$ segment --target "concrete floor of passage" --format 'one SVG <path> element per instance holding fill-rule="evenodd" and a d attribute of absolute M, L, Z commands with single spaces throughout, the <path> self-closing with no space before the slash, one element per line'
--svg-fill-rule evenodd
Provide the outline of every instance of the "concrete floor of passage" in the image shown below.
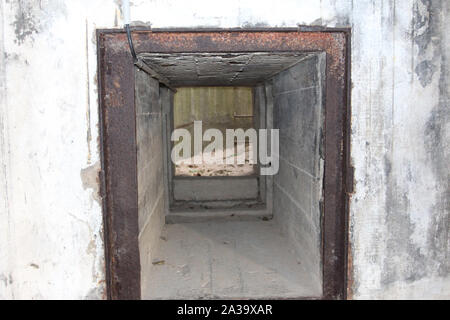
<path fill-rule="evenodd" d="M 312 281 L 307 271 L 303 269 L 302 262 L 288 242 L 281 234 L 274 221 L 209 222 L 165 225 L 159 246 L 154 257 L 154 263 L 147 272 L 147 284 L 143 284 L 143 288 L 147 288 L 142 294 L 142 299 L 193 299 L 274 298 L 288 298 L 317 297 L 321 296 L 321 287 Z"/>

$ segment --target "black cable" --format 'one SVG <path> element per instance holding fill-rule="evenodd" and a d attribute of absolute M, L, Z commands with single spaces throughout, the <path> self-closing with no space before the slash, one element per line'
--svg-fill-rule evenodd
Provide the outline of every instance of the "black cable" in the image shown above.
<path fill-rule="evenodd" d="M 138 60 L 137 55 L 136 55 L 132 39 L 131 34 L 130 27 L 129 29 L 129 24 L 127 24 L 126 23 L 125 28 L 127 34 L 128 42 L 133 59 L 133 60 L 135 64 Z"/>
<path fill-rule="evenodd" d="M 176 89 L 172 88 L 170 85 L 168 80 L 163 78 L 154 71 L 141 60 L 143 59 L 138 59 L 138 58 L 135 51 L 132 39 L 129 24 L 125 24 L 124 28 L 125 28 L 127 35 L 128 42 L 131 54 L 133 58 L 133 62 L 135 66 L 136 66 L 147 73 L 151 76 L 156 79 L 163 84 L 176 93 Z"/>

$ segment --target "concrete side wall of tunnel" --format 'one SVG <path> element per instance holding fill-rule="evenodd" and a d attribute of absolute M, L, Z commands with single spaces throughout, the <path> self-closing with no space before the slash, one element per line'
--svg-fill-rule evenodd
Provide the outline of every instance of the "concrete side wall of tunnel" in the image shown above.
<path fill-rule="evenodd" d="M 275 219 L 296 249 L 302 264 L 311 276 L 320 283 L 322 275 L 321 268 L 321 236 L 320 223 L 321 219 L 320 202 L 322 197 L 323 161 L 321 153 L 321 132 L 323 125 L 322 81 L 324 77 L 324 54 L 309 57 L 287 70 L 282 72 L 273 79 L 274 116 L 274 127 L 279 130 L 280 141 L 279 148 L 279 172 L 274 178 L 274 199 L 273 210 Z"/>
<path fill-rule="evenodd" d="M 147 270 L 153 261 L 154 251 L 158 243 L 159 237 L 164 223 L 165 209 L 166 203 L 165 198 L 163 154 L 162 123 L 162 110 L 160 100 L 159 82 L 151 77 L 145 72 L 136 69 L 135 75 L 136 119 L 137 157 L 138 203 L 139 225 L 139 246 L 141 265 L 141 290 L 146 291 L 147 282 Z"/>

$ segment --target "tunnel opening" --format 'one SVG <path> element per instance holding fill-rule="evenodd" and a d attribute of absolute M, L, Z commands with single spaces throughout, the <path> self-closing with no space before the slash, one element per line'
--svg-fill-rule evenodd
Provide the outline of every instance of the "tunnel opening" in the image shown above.
<path fill-rule="evenodd" d="M 323 106 L 322 94 L 324 75 L 324 56 L 319 53 L 279 53 L 249 52 L 243 53 L 221 53 L 141 54 L 142 59 L 154 70 L 177 88 L 177 92 L 162 93 L 165 89 L 143 71 L 136 70 L 136 84 L 138 163 L 138 183 L 142 297 L 147 299 L 212 298 L 317 297 L 322 295 L 321 258 L 320 248 L 321 232 L 320 228 L 323 172 L 320 150 L 323 124 L 322 114 Z M 213 127 L 222 132 L 228 129 L 275 128 L 280 131 L 279 171 L 270 176 L 256 175 L 244 177 L 202 177 L 196 176 L 180 177 L 176 175 L 177 165 L 168 157 L 175 145 L 160 133 L 169 133 L 183 125 L 188 132 L 195 120 L 205 120 L 209 114 L 215 120 L 204 122 L 200 133 L 203 138 L 203 129 Z M 233 109 L 233 113 L 254 109 L 258 123 L 225 118 L 221 114 L 231 114 L 227 109 Z M 253 108 L 248 108 L 246 98 L 240 106 L 233 103 L 244 90 L 236 85 L 248 85 L 256 102 Z M 202 86 L 189 97 L 190 101 L 177 101 L 177 95 L 185 93 L 183 85 Z M 233 85 L 231 95 L 232 101 L 222 103 L 220 93 L 226 94 L 226 85 Z M 167 211 L 163 208 L 164 189 L 161 180 L 169 186 L 166 202 L 170 205 Z M 192 99 L 207 94 L 209 99 L 201 99 L 193 106 Z M 161 179 L 164 165 L 159 161 L 164 161 L 169 172 Z M 186 115 L 179 112 L 181 108 L 189 109 Z M 192 157 L 206 155 L 202 152 Z M 170 99 L 160 98 L 168 94 Z"/>
<path fill-rule="evenodd" d="M 241 151 L 237 146 L 237 139 L 230 148 L 224 140 L 227 129 L 241 129 L 245 131 L 249 129 L 255 129 L 255 118 L 253 109 L 253 92 L 252 87 L 236 86 L 230 87 L 220 86 L 212 87 L 206 86 L 204 87 L 178 87 L 174 97 L 173 115 L 174 129 L 186 129 L 192 138 L 195 133 L 195 123 L 201 121 L 202 149 L 196 151 L 191 140 L 191 154 L 186 158 L 182 157 L 174 163 L 175 167 L 174 175 L 182 177 L 209 177 L 232 176 L 250 176 L 256 174 L 256 165 L 250 159 L 250 155 L 256 147 L 251 139 L 247 138 Z M 234 161 L 228 164 L 227 157 L 241 156 L 245 157 L 244 163 L 239 164 Z M 205 132 L 211 132 L 211 130 L 220 130 L 220 139 L 214 135 L 210 137 L 205 136 Z M 219 144 L 220 148 L 209 148 L 211 141 Z M 216 138 L 221 141 L 214 141 Z"/>
<path fill-rule="evenodd" d="M 136 198 L 132 211 L 136 218 L 125 236 L 133 250 L 131 260 L 139 270 L 139 275 L 111 264 L 111 273 L 124 272 L 118 283 L 134 284 L 125 289 L 117 284 L 111 275 L 111 299 L 121 291 L 143 299 L 209 299 L 306 298 L 341 297 L 345 294 L 342 290 L 345 243 L 331 254 L 339 254 L 339 267 L 331 271 L 329 245 L 335 245 L 340 232 L 345 233 L 345 219 L 330 228 L 326 204 L 333 206 L 327 186 L 327 178 L 341 179 L 341 175 L 325 169 L 332 153 L 327 146 L 327 125 L 337 120 L 326 117 L 330 104 L 340 105 L 341 101 L 330 101 L 329 83 L 334 80 L 329 68 L 333 60 L 327 47 L 316 46 L 293 48 L 289 50 L 256 50 L 241 42 L 239 50 L 213 50 L 183 51 L 189 44 L 169 50 L 145 50 L 144 32 L 138 39 L 139 57 L 153 73 L 131 66 L 130 79 L 134 84 L 130 91 L 130 111 L 134 111 L 134 128 L 134 152 L 136 159 L 131 187 Z M 173 133 L 178 129 L 203 136 L 210 128 L 224 134 L 227 129 L 277 130 L 277 153 L 271 140 L 267 138 L 269 151 L 276 155 L 269 163 L 262 164 L 258 156 L 254 165 L 223 164 L 217 167 L 184 164 L 173 160 L 173 151 L 182 140 L 173 139 Z M 194 151 L 183 160 L 205 159 L 207 142 L 202 140 L 200 149 L 194 150 L 193 143 L 185 150 Z M 254 148 L 260 150 L 264 141 L 247 139 L 243 147 L 246 162 Z M 336 218 L 345 218 L 345 209 L 339 204 L 328 209 Z M 232 155 L 237 156 L 239 152 L 233 136 L 233 144 L 222 144 L 225 155 L 227 146 L 232 146 Z M 130 218 L 115 216 L 119 224 L 131 222 Z M 117 229 L 108 219 L 110 232 L 117 233 Z M 115 243 L 110 243 L 106 253 L 110 256 Z M 336 193 L 344 196 L 344 185 Z M 266 175 L 267 167 L 277 168 Z M 106 172 L 112 168 L 104 160 Z M 106 202 L 111 197 L 106 186 Z M 200 120 L 203 127 L 195 129 Z M 343 140 L 345 128 L 340 128 Z M 104 181 L 108 187 L 108 172 Z M 239 172 L 239 167 L 248 170 Z"/>

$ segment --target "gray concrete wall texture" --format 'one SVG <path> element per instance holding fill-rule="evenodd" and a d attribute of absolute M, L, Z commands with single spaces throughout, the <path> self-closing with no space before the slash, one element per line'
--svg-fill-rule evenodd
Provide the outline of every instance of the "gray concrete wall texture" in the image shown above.
<path fill-rule="evenodd" d="M 187 28 L 211 27 L 226 28 L 318 26 L 351 28 L 351 161 L 355 169 L 355 191 L 350 201 L 349 256 L 349 298 L 450 298 L 449 262 L 450 134 L 449 120 L 450 2 L 435 0 L 321 0 L 252 1 L 234 0 L 218 2 L 207 1 L 154 0 L 150 1 L 132 1 L 131 16 L 132 21 L 149 21 L 152 28 L 182 27 Z M 0 198 L 0 298 L 101 299 L 105 297 L 105 269 L 102 210 L 99 189 L 100 155 L 96 29 L 101 28 L 123 28 L 120 1 L 99 0 L 63 1 L 1 0 L 0 5 Z"/>
<path fill-rule="evenodd" d="M 177 178 L 174 184 L 174 200 L 193 201 L 211 201 L 250 199 L 257 199 L 258 195 L 258 179 L 255 177 L 243 177 L 221 178 L 209 177 L 198 179 L 200 178 Z"/>
<path fill-rule="evenodd" d="M 141 289 L 145 291 L 149 280 L 147 277 L 147 271 L 153 263 L 155 246 L 157 245 L 162 228 L 165 222 L 165 199 L 164 176 L 162 126 L 162 107 L 160 101 L 160 95 L 159 82 L 144 72 L 136 68 L 135 79 L 136 123 L 137 155 L 137 165 L 139 232 L 139 248 L 141 263 Z"/>
<path fill-rule="evenodd" d="M 323 175 L 321 153 L 321 131 L 323 126 L 322 107 L 322 82 L 324 69 L 323 54 L 310 57 L 274 77 L 273 81 L 274 113 L 274 128 L 279 130 L 280 141 L 279 146 L 279 173 L 274 177 L 273 206 L 274 219 L 278 221 L 290 240 L 296 248 L 300 260 L 310 276 L 321 284 L 321 235 L 320 228 L 321 214 L 319 206 L 322 196 L 321 190 Z"/>

